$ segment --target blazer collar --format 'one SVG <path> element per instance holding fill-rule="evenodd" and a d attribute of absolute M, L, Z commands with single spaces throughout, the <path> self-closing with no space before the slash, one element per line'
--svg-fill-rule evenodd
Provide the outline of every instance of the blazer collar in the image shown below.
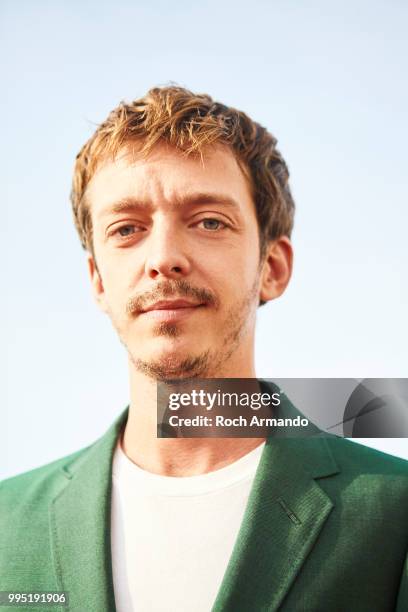
<path fill-rule="evenodd" d="M 110 531 L 112 476 L 112 459 L 118 436 L 122 427 L 127 419 L 128 409 L 126 409 L 103 436 L 72 464 L 63 468 L 65 486 L 53 501 L 50 507 L 52 553 L 59 589 L 68 593 L 69 601 L 68 610 L 86 610 L 98 612 L 114 612 L 115 607 L 112 572 Z"/>
<path fill-rule="evenodd" d="M 273 611 L 278 609 L 317 539 L 334 505 L 318 484 L 317 479 L 337 474 L 339 470 L 327 443 L 327 435 L 310 422 L 307 428 L 295 431 L 282 427 L 268 438 L 258 468 L 235 545 L 212 612 L 231 610 L 265 609 Z M 283 419 L 303 416 L 286 397 L 281 395 L 281 405 L 274 409 L 274 417 Z M 272 386 L 274 391 L 278 390 L 275 386 L 262 381 L 261 385 Z"/>
<path fill-rule="evenodd" d="M 277 610 L 316 540 L 334 505 L 315 480 L 340 472 L 319 429 L 311 424 L 308 437 L 286 439 L 274 434 L 267 440 L 257 471 L 238 536 L 212 611 L 260 609 Z M 69 592 L 70 610 L 115 611 L 113 586 L 110 537 L 112 460 L 118 435 L 127 418 L 127 408 L 103 436 L 77 460 L 64 468 L 65 485 L 51 504 L 50 511 L 52 551 L 59 590 Z M 286 398 L 276 416 L 283 417 L 301 415 Z"/>
<path fill-rule="evenodd" d="M 338 472 L 324 438 L 310 440 L 300 439 L 269 439 L 264 449 L 239 532 L 223 581 L 213 608 L 214 612 L 248 610 L 277 610 L 294 581 L 301 567 L 316 541 L 334 505 L 315 480 L 320 476 L 328 476 Z M 305 470 L 304 457 L 313 468 L 314 474 Z"/>

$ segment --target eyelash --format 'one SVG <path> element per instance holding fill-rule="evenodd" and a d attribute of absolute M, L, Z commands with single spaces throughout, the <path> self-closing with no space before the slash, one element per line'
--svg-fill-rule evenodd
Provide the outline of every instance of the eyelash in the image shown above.
<path fill-rule="evenodd" d="M 231 226 L 223 221 L 214 217 L 207 217 L 199 221 L 194 225 L 197 225 L 206 221 L 215 221 L 219 223 L 222 227 L 218 227 L 217 229 L 207 230 L 210 233 L 215 233 L 223 230 Z M 128 228 L 134 228 L 141 227 L 134 224 L 129 223 L 121 226 L 111 232 L 111 236 L 115 236 L 117 235 L 121 238 L 125 240 L 133 236 L 139 232 L 134 232 L 123 237 L 120 233 L 121 230 Z"/>
<path fill-rule="evenodd" d="M 221 224 L 222 228 L 217 228 L 217 230 L 207 230 L 210 231 L 215 232 L 226 228 L 230 226 L 229 225 L 223 221 L 222 221 L 219 219 L 211 217 L 206 217 L 208 218 L 204 218 L 197 222 L 197 225 L 206 221 L 215 221 L 220 224 Z"/>

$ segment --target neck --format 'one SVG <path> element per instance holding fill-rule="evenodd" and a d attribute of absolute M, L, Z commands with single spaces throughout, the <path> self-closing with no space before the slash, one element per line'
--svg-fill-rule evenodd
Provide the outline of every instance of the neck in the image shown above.
<path fill-rule="evenodd" d="M 157 438 L 157 382 L 136 369 L 129 360 L 130 388 L 130 408 L 122 443 L 125 454 L 136 464 L 147 471 L 166 476 L 189 476 L 207 473 L 221 468 L 237 460 L 255 448 L 264 441 L 264 438 Z M 233 363 L 225 364 L 222 370 L 211 375 L 212 378 L 256 378 L 252 355 L 249 361 L 247 352 L 245 362 L 237 355 Z M 241 354 L 242 359 L 246 354 Z"/>

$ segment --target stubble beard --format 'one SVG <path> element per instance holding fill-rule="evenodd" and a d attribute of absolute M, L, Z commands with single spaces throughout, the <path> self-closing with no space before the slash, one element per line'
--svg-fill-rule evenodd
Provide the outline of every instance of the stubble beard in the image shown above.
<path fill-rule="evenodd" d="M 208 349 L 200 353 L 181 356 L 164 356 L 156 359 L 144 360 L 136 356 L 122 339 L 124 345 L 128 353 L 131 362 L 136 370 L 155 380 L 160 382 L 168 380 L 190 378 L 214 378 L 221 377 L 225 365 L 238 348 L 247 330 L 258 289 L 259 276 L 258 275 L 252 287 L 239 303 L 230 308 L 225 319 L 223 328 L 224 332 L 222 342 L 220 342 L 221 349 L 217 350 Z M 181 327 L 176 323 L 169 323 L 163 322 L 154 329 L 154 336 L 178 337 L 183 333 Z"/>

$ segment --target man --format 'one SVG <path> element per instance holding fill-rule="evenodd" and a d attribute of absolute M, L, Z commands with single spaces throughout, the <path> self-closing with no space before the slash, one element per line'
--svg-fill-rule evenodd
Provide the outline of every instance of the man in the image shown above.
<path fill-rule="evenodd" d="M 129 356 L 130 405 L 103 437 L 89 447 L 49 465 L 3 482 L 1 497 L 2 552 L 0 590 L 67 592 L 70 611 L 186 610 L 247 611 L 265 610 L 362 611 L 407 610 L 408 598 L 406 555 L 408 540 L 408 472 L 406 462 L 334 437 L 313 436 L 295 439 L 257 438 L 156 438 L 156 383 L 187 379 L 253 379 L 256 308 L 284 293 L 292 270 L 291 234 L 294 206 L 288 183 L 288 170 L 272 135 L 241 112 L 176 86 L 151 89 L 144 98 L 116 108 L 78 154 L 71 197 L 76 225 L 87 254 L 90 279 L 97 304 L 108 314 Z M 295 411 L 288 401 L 281 410 Z"/>

